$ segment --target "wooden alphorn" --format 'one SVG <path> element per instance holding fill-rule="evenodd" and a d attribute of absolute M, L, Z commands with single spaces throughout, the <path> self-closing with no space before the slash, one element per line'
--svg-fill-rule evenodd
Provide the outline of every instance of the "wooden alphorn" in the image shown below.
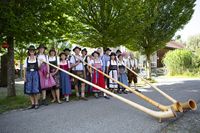
<path fill-rule="evenodd" d="M 145 79 L 141 76 L 135 72 L 131 69 L 124 65 L 128 70 L 139 77 L 139 78 L 152 87 L 162 95 L 174 104 L 171 106 L 175 106 L 173 107 L 176 111 L 177 108 L 180 112 L 183 112 L 183 110 L 189 110 L 187 109 L 195 110 L 197 109 L 197 105 L 195 101 L 196 100 L 190 99 L 186 102 L 182 103 L 183 102 L 179 102 L 167 94 L 161 90 L 156 86 L 152 84 Z"/>
<path fill-rule="evenodd" d="M 112 96 L 113 97 L 133 107 L 137 109 L 154 117 L 159 119 L 159 120 L 167 118 L 172 118 L 176 117 L 176 113 L 170 108 L 169 107 L 167 111 L 155 111 L 145 107 L 137 103 L 131 101 L 115 94 L 105 89 L 90 82 L 73 74 L 58 67 L 52 64 L 42 60 L 40 61 L 44 62 L 49 65 L 55 68 L 56 68 L 61 71 L 66 73 L 67 74 L 75 78 L 76 78 L 81 81 L 96 88 L 105 93 Z"/>
<path fill-rule="evenodd" d="M 80 60 L 85 64 L 86 64 L 93 69 L 97 71 L 105 76 L 110 79 L 117 83 L 126 89 L 130 91 L 146 101 L 158 108 L 163 111 L 166 111 L 170 108 L 172 108 L 174 111 L 183 112 L 183 111 L 180 105 L 179 104 L 175 104 L 168 106 L 163 105 L 146 96 L 141 93 L 140 93 L 129 87 L 125 85 L 117 80 L 113 78 L 101 71 L 97 69 L 91 65 L 85 62 L 78 57 L 74 55 L 75 57 L 76 58 Z"/>

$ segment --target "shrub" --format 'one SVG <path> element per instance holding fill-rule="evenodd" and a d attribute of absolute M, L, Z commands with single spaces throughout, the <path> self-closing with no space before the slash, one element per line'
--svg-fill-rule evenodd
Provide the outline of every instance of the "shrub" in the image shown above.
<path fill-rule="evenodd" d="M 175 51 L 170 51 L 167 53 L 166 54 L 163 60 L 163 62 L 165 65 L 167 69 L 169 74 L 173 76 L 174 75 L 179 75 L 184 73 L 185 72 L 191 71 L 190 70 L 192 67 L 193 69 L 192 63 L 194 55 L 191 51 L 187 50 L 173 50 Z"/>

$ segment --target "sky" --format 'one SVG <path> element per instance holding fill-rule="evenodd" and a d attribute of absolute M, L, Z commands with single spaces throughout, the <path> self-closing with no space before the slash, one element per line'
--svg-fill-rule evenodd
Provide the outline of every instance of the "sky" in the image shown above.
<path fill-rule="evenodd" d="M 196 0 L 196 5 L 194 9 L 195 9 L 194 13 L 190 21 L 185 25 L 183 29 L 178 31 L 175 35 L 175 36 L 177 35 L 181 35 L 181 39 L 184 41 L 188 41 L 186 40 L 191 36 L 198 34 L 200 34 L 200 0 Z"/>

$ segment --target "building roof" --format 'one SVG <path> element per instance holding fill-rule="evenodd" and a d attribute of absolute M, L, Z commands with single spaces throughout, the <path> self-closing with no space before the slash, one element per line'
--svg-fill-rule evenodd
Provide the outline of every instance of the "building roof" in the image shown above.
<path fill-rule="evenodd" d="M 185 45 L 182 43 L 174 41 L 171 41 L 167 43 L 166 47 L 168 48 L 177 49 L 181 49 L 185 48 Z"/>

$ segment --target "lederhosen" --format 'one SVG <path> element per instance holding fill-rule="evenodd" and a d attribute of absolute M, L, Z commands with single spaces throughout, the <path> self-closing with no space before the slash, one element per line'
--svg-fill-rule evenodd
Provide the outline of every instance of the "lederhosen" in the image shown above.
<path fill-rule="evenodd" d="M 129 70 L 128 71 L 128 79 L 130 84 L 133 80 L 135 82 L 133 83 L 137 83 L 137 75 L 136 75 Z M 134 66 L 132 66 L 131 61 L 129 58 L 130 68 L 131 69 L 135 72 L 136 72 L 138 71 L 134 69 Z M 135 62 L 134 60 L 134 64 L 135 66 Z"/>
<path fill-rule="evenodd" d="M 79 77 L 84 79 L 85 75 L 84 77 L 84 70 L 80 70 L 76 70 L 76 66 L 75 66 L 73 71 L 72 69 L 73 74 L 77 75 Z M 81 81 L 75 78 L 74 79 L 74 84 L 77 85 L 80 83 L 83 83 Z M 77 60 L 77 59 L 74 55 L 73 57 L 75 61 L 76 64 Z M 84 64 L 81 62 L 80 62 L 80 63 Z M 84 67 L 82 68 L 84 69 Z"/>
<path fill-rule="evenodd" d="M 117 72 L 118 68 L 117 64 L 116 65 L 112 65 L 111 60 L 110 61 L 110 67 L 109 65 L 108 75 L 117 80 L 118 80 L 118 75 L 117 77 L 114 73 L 115 69 Z M 113 80 L 108 79 L 108 84 L 107 84 L 109 88 L 118 88 L 117 85 L 117 83 L 112 81 Z M 112 73 L 110 76 L 110 71 Z M 116 87 L 111 87 L 111 86 L 115 86 Z M 117 63 L 117 61 L 115 62 Z M 115 78 L 115 76 L 116 76 L 116 77 Z"/>
<path fill-rule="evenodd" d="M 25 63 L 27 63 L 26 74 L 26 81 L 24 85 L 24 93 L 29 95 L 33 94 L 37 94 L 40 93 L 40 86 L 38 70 L 39 69 L 38 66 L 38 60 L 36 57 L 36 62 L 34 63 L 30 63 L 28 62 L 29 58 L 27 58 L 27 62 Z"/>
<path fill-rule="evenodd" d="M 53 89 L 58 89 L 60 85 L 59 74 L 59 70 L 53 77 L 56 82 L 56 86 L 53 87 Z M 58 69 L 54 67 L 50 65 L 49 65 L 50 69 L 50 73 L 53 73 Z M 49 63 L 54 64 L 52 65 L 58 66 L 57 62 L 57 57 L 55 56 L 56 61 L 55 59 L 55 61 L 49 61 Z"/>

